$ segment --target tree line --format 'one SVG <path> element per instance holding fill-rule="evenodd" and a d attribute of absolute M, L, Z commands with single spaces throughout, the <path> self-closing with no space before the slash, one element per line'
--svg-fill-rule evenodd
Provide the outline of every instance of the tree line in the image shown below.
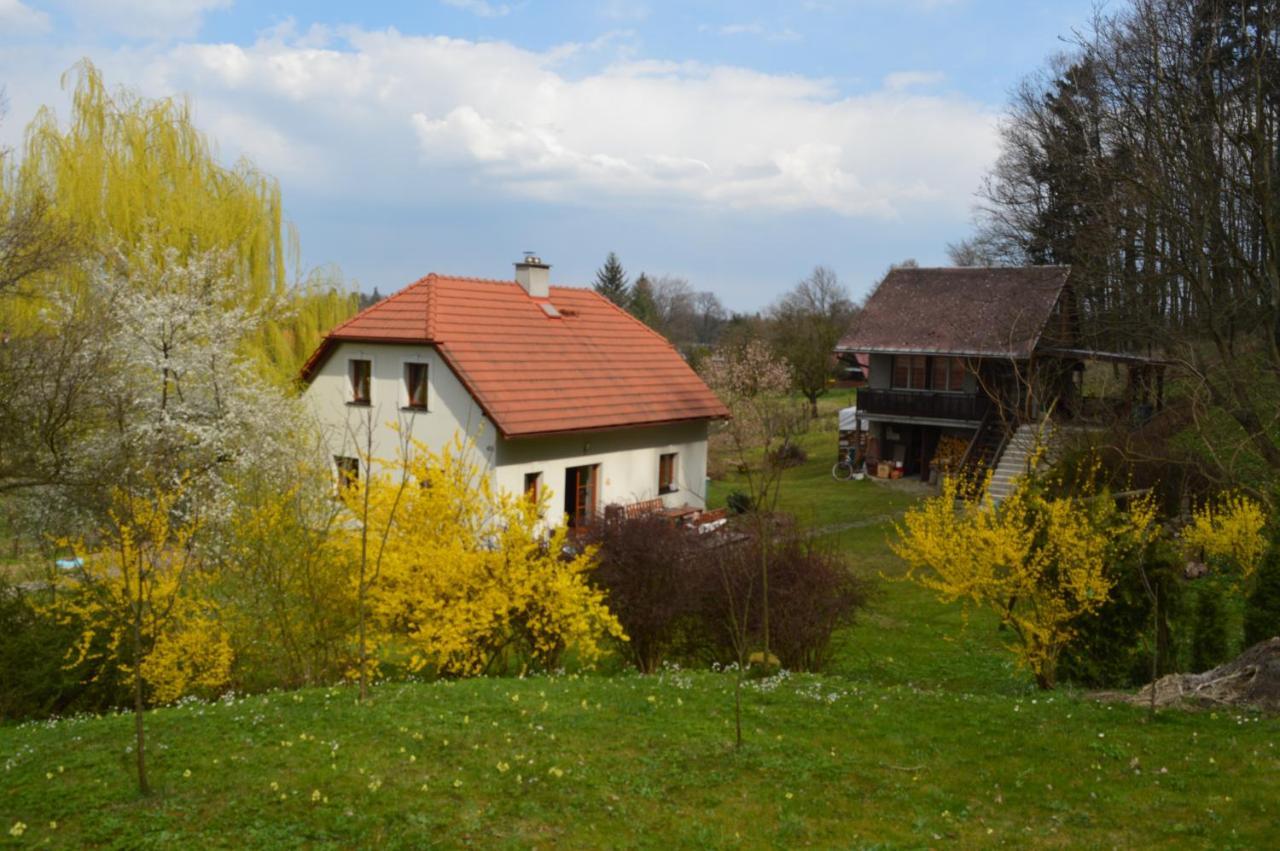
<path fill-rule="evenodd" d="M 696 369 L 719 347 L 739 352 L 753 341 L 764 341 L 777 356 L 787 361 L 792 379 L 790 390 L 803 395 L 810 403 L 811 416 L 818 416 L 817 400 L 828 392 L 837 374 L 834 348 L 848 330 L 858 308 L 832 268 L 820 265 L 763 311 L 755 313 L 728 312 L 714 292 L 695 290 L 686 279 L 667 275 L 651 278 L 643 272 L 632 283 L 617 255 L 610 251 L 595 277 L 594 290 L 670 340 Z"/>
<path fill-rule="evenodd" d="M 1150 354 L 1173 362 L 1175 407 L 1195 434 L 1196 457 L 1163 455 L 1162 462 L 1194 463 L 1209 483 L 1242 485 L 1268 501 L 1280 466 L 1280 190 L 1280 6 L 1268 0 L 1135 0 L 1114 11 L 1100 13 L 1073 39 L 1067 51 L 1027 78 L 1016 90 L 1001 129 L 1002 155 L 981 188 L 974 236 L 950 247 L 953 261 L 962 264 L 1069 264 L 1078 300 L 1081 331 L 1087 347 Z"/>

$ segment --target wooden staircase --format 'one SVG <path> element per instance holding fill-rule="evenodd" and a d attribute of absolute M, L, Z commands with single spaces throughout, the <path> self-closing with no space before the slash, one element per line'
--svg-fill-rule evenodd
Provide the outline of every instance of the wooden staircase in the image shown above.
<path fill-rule="evenodd" d="M 1006 426 L 993 407 L 984 418 L 971 441 L 961 462 L 960 468 L 977 477 L 995 465 L 1000 456 L 1008 437 Z"/>
<path fill-rule="evenodd" d="M 1027 423 L 1018 427 L 1005 446 L 994 469 L 988 490 L 993 502 L 998 504 L 1012 492 L 1015 486 L 1015 480 L 1029 473 L 1032 455 L 1038 443 L 1048 435 L 1041 432 L 1045 427 L 1045 423 Z"/>

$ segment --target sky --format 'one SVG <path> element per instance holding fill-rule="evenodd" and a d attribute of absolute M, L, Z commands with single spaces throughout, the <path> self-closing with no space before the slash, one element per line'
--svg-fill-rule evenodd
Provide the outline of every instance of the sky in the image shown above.
<path fill-rule="evenodd" d="M 430 272 L 506 279 L 526 249 L 551 262 L 554 283 L 588 285 L 609 251 L 616 251 L 629 274 L 674 275 L 717 294 L 731 310 L 763 309 L 820 264 L 831 267 L 855 297 L 864 295 L 890 264 L 911 258 L 923 265 L 945 265 L 947 245 L 970 231 L 976 189 L 998 154 L 998 123 L 1010 91 L 1088 22 L 1095 0 L 797 0 L 793 2 L 456 0 L 381 3 L 196 0 L 0 0 L 0 81 L 8 99 L 0 143 L 19 150 L 23 128 L 42 104 L 66 117 L 69 101 L 59 79 L 79 58 L 89 57 L 112 86 L 128 86 L 148 96 L 188 96 L 198 122 L 228 164 L 243 156 L 280 180 L 286 215 L 301 236 L 302 270 L 333 263 L 365 290 L 393 291 Z"/>

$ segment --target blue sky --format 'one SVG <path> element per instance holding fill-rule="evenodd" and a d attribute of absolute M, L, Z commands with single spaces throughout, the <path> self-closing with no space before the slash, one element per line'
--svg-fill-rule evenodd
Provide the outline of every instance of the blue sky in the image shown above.
<path fill-rule="evenodd" d="M 300 233 L 304 267 L 333 263 L 367 289 L 393 290 L 429 271 L 505 278 L 522 250 L 534 249 L 553 265 L 553 281 L 585 285 L 608 251 L 617 251 L 628 271 L 681 276 L 739 310 L 764 307 L 819 263 L 831 266 L 854 294 L 864 294 L 889 264 L 911 257 L 926 265 L 945 263 L 945 244 L 967 235 L 975 188 L 997 153 L 996 122 L 1010 89 L 1088 21 L 1093 3 L 1080 0 L 814 0 L 810 2 L 559 2 L 476 0 L 407 3 L 237 2 L 230 0 L 0 0 L 0 78 L 10 102 L 0 142 L 17 148 L 23 127 L 41 103 L 67 114 L 58 75 L 83 55 L 100 65 L 109 81 L 153 95 L 187 94 L 224 159 L 246 156 L 281 180 L 287 214 Z"/>

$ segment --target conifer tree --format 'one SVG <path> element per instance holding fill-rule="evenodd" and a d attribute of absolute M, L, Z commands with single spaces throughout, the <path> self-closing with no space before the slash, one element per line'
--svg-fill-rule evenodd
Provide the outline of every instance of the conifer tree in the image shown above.
<path fill-rule="evenodd" d="M 654 288 L 646 275 L 641 273 L 630 291 L 626 307 L 633 316 L 651 327 L 656 327 L 659 320 L 659 313 L 654 294 Z"/>
<path fill-rule="evenodd" d="M 604 296 L 617 305 L 626 309 L 630 306 L 631 293 L 626 274 L 615 252 L 610 251 L 604 264 L 596 273 L 596 280 L 594 286 L 595 291 Z"/>

